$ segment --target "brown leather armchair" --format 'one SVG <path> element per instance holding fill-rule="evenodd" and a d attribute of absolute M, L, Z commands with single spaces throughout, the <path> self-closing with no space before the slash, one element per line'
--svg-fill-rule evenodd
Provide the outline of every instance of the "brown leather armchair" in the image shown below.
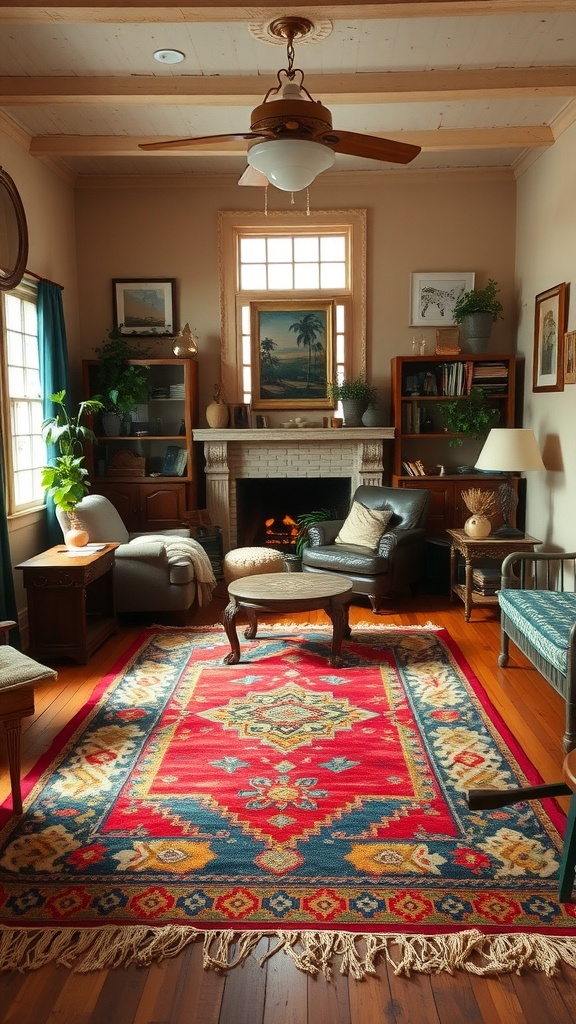
<path fill-rule="evenodd" d="M 355 493 L 352 501 L 374 510 L 391 510 L 393 514 L 387 529 L 380 538 L 375 549 L 359 545 L 334 543 L 344 520 L 320 522 L 308 528 L 308 544 L 302 553 L 302 567 L 305 572 L 333 572 L 346 577 L 353 582 L 353 593 L 368 596 L 373 612 L 379 612 L 382 600 L 417 583 L 422 574 L 425 561 L 426 524 L 429 502 L 429 491 L 418 488 L 399 488 L 379 486 L 360 486 Z"/>

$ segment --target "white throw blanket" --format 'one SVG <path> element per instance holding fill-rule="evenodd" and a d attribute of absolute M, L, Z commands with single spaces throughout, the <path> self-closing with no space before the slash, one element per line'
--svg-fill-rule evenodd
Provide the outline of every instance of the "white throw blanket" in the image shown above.
<path fill-rule="evenodd" d="M 197 585 L 198 603 L 201 606 L 211 601 L 213 591 L 216 586 L 216 581 L 209 558 L 202 546 L 192 538 L 188 537 L 146 534 L 146 540 L 161 541 L 165 546 L 169 560 L 173 563 L 178 562 L 188 562 L 192 564 Z"/>

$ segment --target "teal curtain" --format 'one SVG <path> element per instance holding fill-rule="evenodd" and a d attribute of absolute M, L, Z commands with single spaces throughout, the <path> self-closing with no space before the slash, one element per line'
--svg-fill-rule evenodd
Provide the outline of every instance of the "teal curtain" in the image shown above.
<path fill-rule="evenodd" d="M 14 588 L 12 564 L 7 523 L 5 479 L 2 439 L 0 435 L 0 620 L 18 620 Z M 14 627 L 10 634 L 10 644 L 15 647 L 21 648 L 18 627 Z"/>
<path fill-rule="evenodd" d="M 43 419 L 50 418 L 54 413 L 54 408 L 49 398 L 52 394 L 65 389 L 69 402 L 69 380 L 67 342 L 62 299 L 62 290 L 59 286 L 47 281 L 41 280 L 38 284 L 38 335 L 40 378 L 43 398 Z M 53 546 L 62 541 L 62 532 L 57 520 L 53 500 L 47 496 L 47 536 L 48 546 Z M 47 460 L 49 463 L 54 454 L 53 450 L 48 452 Z"/>

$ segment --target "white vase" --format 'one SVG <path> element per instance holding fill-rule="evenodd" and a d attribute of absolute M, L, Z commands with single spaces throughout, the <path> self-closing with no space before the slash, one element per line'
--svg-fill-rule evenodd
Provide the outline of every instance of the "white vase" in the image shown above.
<path fill-rule="evenodd" d="M 491 534 L 491 524 L 489 519 L 485 515 L 474 514 L 468 518 L 464 524 L 464 530 L 467 535 L 473 539 L 483 539 Z"/>

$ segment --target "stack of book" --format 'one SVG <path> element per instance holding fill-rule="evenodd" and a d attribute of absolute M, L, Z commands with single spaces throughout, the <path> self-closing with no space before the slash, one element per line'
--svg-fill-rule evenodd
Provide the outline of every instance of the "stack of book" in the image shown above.
<path fill-rule="evenodd" d="M 472 387 L 480 387 L 486 392 L 490 394 L 501 394 L 506 392 L 508 388 L 508 366 L 503 362 L 493 361 L 495 362 L 484 362 L 475 364 L 472 379 Z"/>
<path fill-rule="evenodd" d="M 479 594 L 483 596 L 494 596 L 500 587 L 501 577 L 501 567 L 499 562 L 488 562 L 473 567 L 473 589 Z"/>

